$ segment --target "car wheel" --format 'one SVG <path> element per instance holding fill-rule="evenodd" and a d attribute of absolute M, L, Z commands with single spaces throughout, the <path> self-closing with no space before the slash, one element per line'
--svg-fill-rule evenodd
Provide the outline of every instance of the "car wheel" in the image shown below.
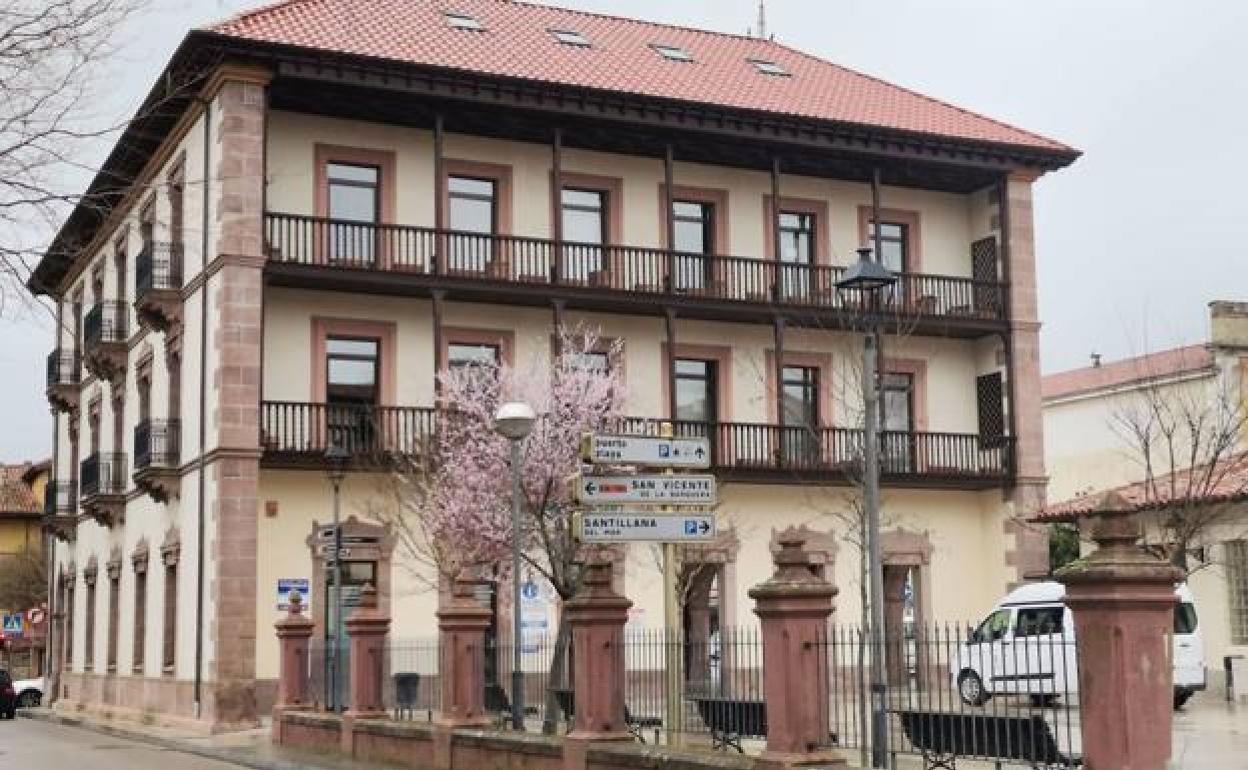
<path fill-rule="evenodd" d="M 19 708 L 36 708 L 40 706 L 41 702 L 41 693 L 34 690 L 28 690 L 19 695 L 16 706 Z"/>
<path fill-rule="evenodd" d="M 1173 706 L 1175 710 L 1181 709 L 1193 695 L 1193 691 L 1183 690 L 1179 690 L 1174 693 Z"/>
<path fill-rule="evenodd" d="M 968 705 L 979 706 L 986 702 L 989 697 L 984 688 L 980 677 L 975 671 L 965 670 L 959 676 L 957 682 L 958 692 L 963 702 Z"/>

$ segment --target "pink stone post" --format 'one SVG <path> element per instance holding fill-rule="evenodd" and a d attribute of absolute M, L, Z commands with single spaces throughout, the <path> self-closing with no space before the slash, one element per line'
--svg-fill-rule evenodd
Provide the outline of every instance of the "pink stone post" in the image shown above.
<path fill-rule="evenodd" d="M 302 614 L 302 606 L 299 594 L 294 592 L 291 598 L 287 615 L 275 623 L 276 634 L 279 641 L 279 675 L 271 738 L 274 743 L 282 743 L 282 725 L 281 712 L 308 707 L 306 687 L 307 682 L 309 641 L 313 633 L 314 622 Z"/>
<path fill-rule="evenodd" d="M 803 551 L 804 539 L 791 529 L 779 535 L 780 550 L 775 557 L 776 571 L 771 579 L 749 590 L 749 594 L 756 602 L 755 612 L 761 620 L 763 644 L 764 688 L 768 731 L 766 748 L 757 761 L 756 768 L 774 770 L 811 765 L 843 765 L 845 761 L 838 752 L 827 749 L 829 727 L 826 721 L 831 694 L 827 685 L 826 630 L 837 588 L 812 573 L 810 556 Z"/>
<path fill-rule="evenodd" d="M 491 612 L 475 598 L 474 589 L 477 581 L 461 578 L 454 582 L 451 603 L 438 611 L 441 648 L 441 711 L 437 722 L 444 727 L 477 727 L 490 724 L 484 708 L 485 678 L 484 674 L 485 634 L 490 624 Z"/>
<path fill-rule="evenodd" d="M 1091 533 L 1099 548 L 1092 555 L 1059 571 L 1056 578 L 1067 585 L 1066 602 L 1074 616 L 1077 638 L 1084 766 L 1092 770 L 1164 770 L 1170 758 L 1172 721 L 1172 665 L 1168 647 L 1176 600 L 1175 585 L 1182 577 L 1182 571 L 1137 546 L 1142 528 L 1134 516 L 1115 511 L 1117 501 L 1109 500 L 1094 522 Z"/>
<path fill-rule="evenodd" d="M 372 718 L 384 716 L 386 712 L 382 696 L 385 667 L 385 642 L 390 623 L 390 617 L 378 608 L 376 592 L 372 585 L 366 585 L 361 593 L 358 607 L 344 622 L 350 641 L 350 705 L 348 715 L 355 718 Z"/>

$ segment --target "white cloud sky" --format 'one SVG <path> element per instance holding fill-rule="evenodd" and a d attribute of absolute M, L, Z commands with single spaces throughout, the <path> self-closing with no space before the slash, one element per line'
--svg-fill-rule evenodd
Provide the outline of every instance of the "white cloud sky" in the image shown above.
<path fill-rule="evenodd" d="M 1247 3 L 1236 0 L 1045 0 L 767 0 L 769 31 L 782 41 L 816 55 L 1072 144 L 1086 153 L 1073 167 L 1040 180 L 1035 193 L 1044 371 L 1084 365 L 1094 350 L 1110 359 L 1201 340 L 1207 336 L 1207 302 L 1216 299 L 1248 299 L 1248 155 L 1243 146 L 1248 101 Z M 50 452 L 50 419 L 43 395 L 44 361 L 51 344 L 51 321 L 10 309 L 0 321 L 0 461 L 19 461 Z M 118 116 L 131 113 L 187 29 L 257 6 L 260 2 L 158 0 L 151 11 L 133 23 L 111 81 L 105 108 Z M 755 22 L 757 0 L 567 0 L 556 5 L 740 33 Z"/>

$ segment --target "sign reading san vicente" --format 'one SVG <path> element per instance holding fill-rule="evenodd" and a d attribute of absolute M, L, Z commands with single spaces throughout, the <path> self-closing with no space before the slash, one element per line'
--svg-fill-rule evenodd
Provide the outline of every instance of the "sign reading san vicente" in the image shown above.
<path fill-rule="evenodd" d="M 586 475 L 575 480 L 575 490 L 578 501 L 587 504 L 621 503 L 711 505 L 716 502 L 717 492 L 716 479 L 713 475 L 697 474 L 681 475 Z"/>
<path fill-rule="evenodd" d="M 710 467 L 710 448 L 708 438 L 672 438 L 601 434 L 586 434 L 582 441 L 582 457 L 584 461 L 594 464 L 634 465 L 665 468 L 684 468 L 701 469 Z"/>
<path fill-rule="evenodd" d="M 605 513 L 583 512 L 578 519 L 579 536 L 584 542 L 599 543 L 642 541 L 673 542 L 693 542 L 713 540 L 716 534 L 715 519 L 713 514 L 692 513 L 688 514 L 650 514 L 639 512 L 625 512 Z"/>

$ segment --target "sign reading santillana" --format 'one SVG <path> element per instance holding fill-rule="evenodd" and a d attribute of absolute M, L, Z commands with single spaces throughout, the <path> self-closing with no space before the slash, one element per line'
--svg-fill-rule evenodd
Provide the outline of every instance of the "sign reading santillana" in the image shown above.
<path fill-rule="evenodd" d="M 582 541 L 593 543 L 605 543 L 646 541 L 669 542 L 697 542 L 714 540 L 716 535 L 715 518 L 713 514 L 659 514 L 618 512 L 608 513 L 583 512 L 579 518 L 579 534 Z"/>
<path fill-rule="evenodd" d="M 631 503 L 677 505 L 714 505 L 717 499 L 716 476 L 704 474 L 688 474 L 684 475 L 586 475 L 575 480 L 575 490 L 578 501 L 587 504 Z"/>
<path fill-rule="evenodd" d="M 648 437 L 606 434 L 586 434 L 582 442 L 582 456 L 584 461 L 594 464 L 637 465 L 650 467 L 703 469 L 710 467 L 710 448 L 708 438 L 676 438 Z"/>

